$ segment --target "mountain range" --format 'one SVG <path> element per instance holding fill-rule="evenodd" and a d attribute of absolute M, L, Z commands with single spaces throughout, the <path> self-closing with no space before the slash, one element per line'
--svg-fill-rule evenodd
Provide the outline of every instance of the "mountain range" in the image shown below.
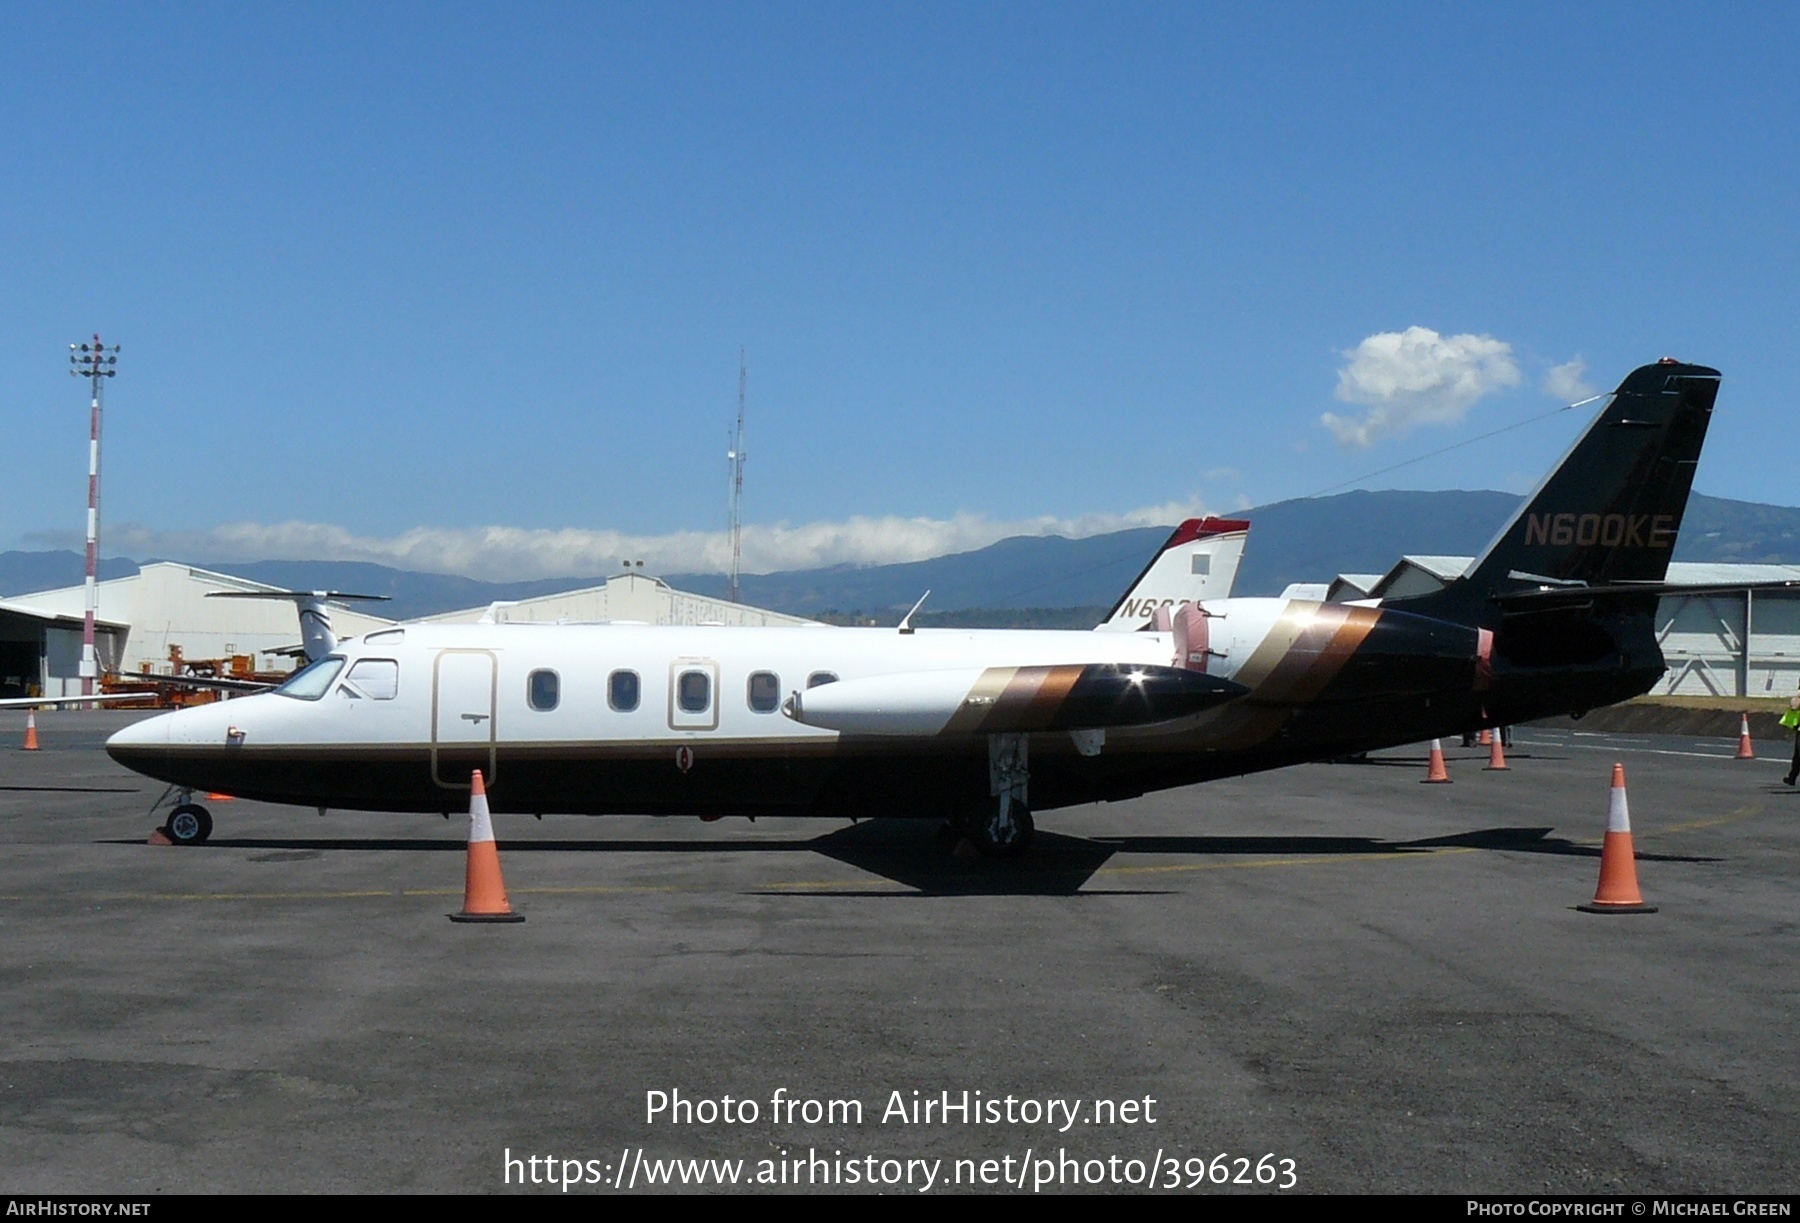
<path fill-rule="evenodd" d="M 1090 624 L 1120 595 L 1171 529 L 1154 526 L 1077 539 L 1048 536 L 1010 537 L 978 550 L 903 564 L 831 567 L 742 577 L 741 601 L 778 611 L 837 620 L 896 621 L 927 589 L 932 592 L 920 624 L 1065 626 Z M 1294 581 L 1328 581 L 1339 573 L 1383 573 L 1405 554 L 1476 555 L 1519 504 L 1518 496 L 1494 491 L 1399 491 L 1389 490 L 1285 501 L 1241 512 L 1253 525 L 1234 593 L 1272 596 Z M 391 596 L 381 613 L 401 619 L 600 584 L 606 575 L 498 583 L 442 574 L 417 573 L 365 562 L 298 561 L 214 562 L 195 560 L 186 563 L 292 589 L 333 589 Z M 1800 563 L 1800 508 L 1766 505 L 1693 494 L 1678 541 L 1676 560 Z M 80 584 L 84 562 L 78 552 L 0 552 L 0 596 Z M 727 578 L 718 574 L 668 574 L 664 579 L 677 588 L 721 598 L 727 591 Z M 108 557 L 100 562 L 101 579 L 134 574 L 138 561 Z"/>

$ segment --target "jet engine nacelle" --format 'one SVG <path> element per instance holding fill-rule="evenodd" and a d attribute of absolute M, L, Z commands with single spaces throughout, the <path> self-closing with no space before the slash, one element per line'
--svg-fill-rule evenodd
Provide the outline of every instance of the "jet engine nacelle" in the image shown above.
<path fill-rule="evenodd" d="M 1098 663 L 960 669 L 904 673 L 835 682 L 790 695 L 782 711 L 795 722 L 845 733 L 892 736 L 978 735 L 1136 726 L 1188 716 L 1235 699 L 1249 690 L 1229 680 L 1177 668 L 1136 664 Z"/>
<path fill-rule="evenodd" d="M 1488 683 L 1492 637 L 1475 628 L 1382 607 L 1366 635 L 1336 673 L 1321 696 L 1335 700 L 1402 695 L 1467 692 L 1484 689 Z"/>

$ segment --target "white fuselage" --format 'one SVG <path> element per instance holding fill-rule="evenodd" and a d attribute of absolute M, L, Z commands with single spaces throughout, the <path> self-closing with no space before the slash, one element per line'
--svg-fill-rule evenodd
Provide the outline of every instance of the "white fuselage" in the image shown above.
<path fill-rule="evenodd" d="M 1315 695 L 1383 613 L 1266 598 L 1208 604 L 1205 650 L 1187 654 L 1184 664 L 1235 687 L 1209 711 L 1145 724 L 1114 721 L 1100 734 L 1055 716 L 1055 672 L 1172 667 L 1176 645 L 1171 632 L 1028 631 L 535 624 L 403 626 L 349 639 L 282 690 L 158 716 L 121 731 L 107 749 L 128 766 L 181 785 L 307 805 L 406 810 L 452 809 L 467 798 L 471 770 L 482 769 L 497 809 L 591 811 L 919 811 L 964 788 L 983 788 L 991 730 L 1029 731 L 1034 783 L 1045 805 L 1141 791 L 1196 776 L 1194 760 L 1211 755 L 1213 774 L 1268 766 L 1222 759 L 1272 742 L 1296 706 Z M 982 722 L 983 703 L 1025 709 L 1024 722 Z"/>

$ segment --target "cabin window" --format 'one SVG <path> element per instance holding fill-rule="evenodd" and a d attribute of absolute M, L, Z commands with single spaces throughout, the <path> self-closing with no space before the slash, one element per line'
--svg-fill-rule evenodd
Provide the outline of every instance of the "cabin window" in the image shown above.
<path fill-rule="evenodd" d="M 706 712 L 711 704 L 711 677 L 708 672 L 695 670 L 681 672 L 677 684 L 677 705 L 683 713 L 697 714 Z"/>
<path fill-rule="evenodd" d="M 352 665 L 346 677 L 347 683 L 354 685 L 361 694 L 375 700 L 392 700 L 397 695 L 398 673 L 398 661 L 387 659 L 362 659 Z"/>
<path fill-rule="evenodd" d="M 836 673 L 828 671 L 815 671 L 808 676 L 806 687 L 809 689 L 828 684 L 838 682 L 839 677 Z"/>
<path fill-rule="evenodd" d="M 555 709 L 559 701 L 560 685 L 558 673 L 551 670 L 537 670 L 530 673 L 528 680 L 528 699 L 531 709 L 539 711 L 549 711 Z"/>
<path fill-rule="evenodd" d="M 299 671 L 275 690 L 278 694 L 298 699 L 311 701 L 321 699 L 345 664 L 345 659 L 340 656 L 328 656 L 311 664 Z"/>
<path fill-rule="evenodd" d="M 611 673 L 608 684 L 608 698 L 610 707 L 617 712 L 630 712 L 636 710 L 639 704 L 641 687 L 639 675 L 635 671 L 619 670 Z"/>
<path fill-rule="evenodd" d="M 772 713 L 778 708 L 780 697 L 780 681 L 776 672 L 760 671 L 751 674 L 748 679 L 747 694 L 749 707 L 756 713 Z"/>

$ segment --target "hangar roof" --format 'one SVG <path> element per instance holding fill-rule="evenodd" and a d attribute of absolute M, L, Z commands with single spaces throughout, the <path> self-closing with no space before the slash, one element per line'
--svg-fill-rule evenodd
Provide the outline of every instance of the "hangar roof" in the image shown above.
<path fill-rule="evenodd" d="M 85 611 L 81 614 L 57 612 L 35 607 L 12 600 L 0 599 L 0 615 L 18 615 L 48 624 L 82 626 L 85 622 Z M 128 624 L 96 617 L 96 626 L 112 630 L 122 630 L 130 628 Z"/>
<path fill-rule="evenodd" d="M 763 626 L 813 624 L 807 619 L 675 589 L 657 577 L 636 573 L 616 575 L 598 586 L 546 595 L 524 600 L 501 602 L 420 618 L 420 623 L 486 623 L 555 622 L 578 623 L 630 622 L 673 625 L 711 624 Z"/>

